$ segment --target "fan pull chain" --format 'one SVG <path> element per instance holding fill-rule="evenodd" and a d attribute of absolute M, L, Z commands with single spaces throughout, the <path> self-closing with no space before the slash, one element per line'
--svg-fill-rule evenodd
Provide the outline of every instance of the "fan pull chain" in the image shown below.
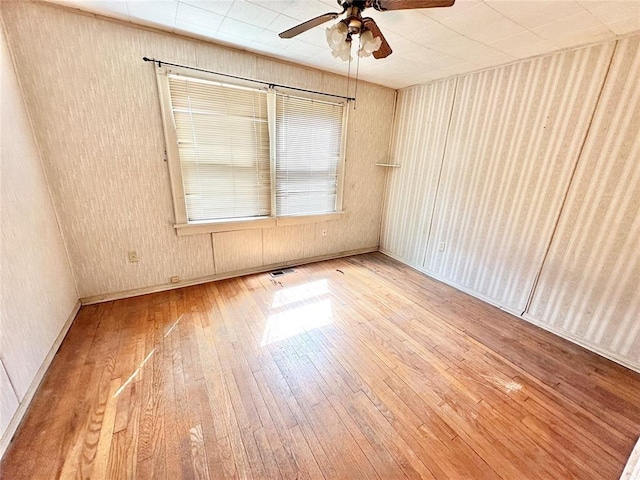
<path fill-rule="evenodd" d="M 356 109 L 357 103 L 357 92 L 358 88 L 359 70 L 360 56 L 359 54 L 357 59 L 356 66 L 356 76 L 355 80 L 354 101 L 354 110 Z M 361 42 L 361 36 L 359 36 L 359 50 L 357 51 L 360 51 L 362 47 Z"/>
<path fill-rule="evenodd" d="M 352 57 L 351 56 L 351 49 L 352 43 L 353 42 L 349 41 L 349 60 L 348 65 L 347 84 L 347 88 L 346 97 L 349 98 L 350 82 L 350 74 Z"/>

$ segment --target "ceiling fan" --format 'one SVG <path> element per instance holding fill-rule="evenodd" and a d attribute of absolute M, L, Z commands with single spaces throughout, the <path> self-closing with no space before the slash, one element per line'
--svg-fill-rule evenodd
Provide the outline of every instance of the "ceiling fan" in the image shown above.
<path fill-rule="evenodd" d="M 279 34 L 280 38 L 292 38 L 323 23 L 333 20 L 346 13 L 345 17 L 336 24 L 327 30 L 327 40 L 334 56 L 347 61 L 350 57 L 350 48 L 352 35 L 360 35 L 361 46 L 358 55 L 365 56 L 372 54 L 376 59 L 385 58 L 391 54 L 392 50 L 373 18 L 361 16 L 362 11 L 371 7 L 378 11 L 383 11 L 444 7 L 451 7 L 456 0 L 337 0 L 338 5 L 343 9 L 341 13 L 330 12 L 311 19 Z"/>

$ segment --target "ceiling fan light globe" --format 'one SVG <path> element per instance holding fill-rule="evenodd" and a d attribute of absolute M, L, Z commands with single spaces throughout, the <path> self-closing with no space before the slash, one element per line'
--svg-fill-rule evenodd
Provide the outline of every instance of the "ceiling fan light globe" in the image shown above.
<path fill-rule="evenodd" d="M 371 56 L 375 50 L 366 49 L 361 47 L 362 48 L 358 49 L 357 53 L 359 57 L 363 58 Z"/>
<path fill-rule="evenodd" d="M 335 58 L 339 58 L 344 61 L 347 61 L 351 59 L 351 43 L 345 41 L 335 47 L 337 48 L 332 48 L 332 54 Z"/>
<path fill-rule="evenodd" d="M 347 25 L 342 22 L 339 22 L 334 25 L 326 29 L 326 38 L 332 54 L 335 58 L 339 58 L 344 61 L 348 61 L 351 57 L 350 52 L 351 44 L 348 38 L 348 30 Z"/>
<path fill-rule="evenodd" d="M 374 41 L 368 45 L 368 48 L 372 53 L 376 51 L 381 48 L 382 42 L 382 41 L 380 37 L 376 37 Z"/>
<path fill-rule="evenodd" d="M 369 30 L 367 30 L 361 34 L 360 39 L 360 43 L 361 45 L 358 51 L 358 55 L 361 57 L 365 57 L 369 56 L 376 51 L 381 47 L 382 41 L 380 37 L 374 37 L 372 32 Z"/>
<path fill-rule="evenodd" d="M 347 48 L 342 50 L 334 50 L 332 51 L 332 55 L 336 58 L 338 58 L 343 61 L 349 61 L 351 58 L 350 52 Z"/>
<path fill-rule="evenodd" d="M 346 40 L 348 32 L 347 26 L 341 22 L 340 22 L 326 29 L 326 35 L 327 41 L 330 47 L 338 45 L 342 43 Z"/>
<path fill-rule="evenodd" d="M 361 33 L 360 38 L 361 44 L 364 45 L 367 43 L 374 41 L 373 33 L 369 30 L 365 30 L 365 31 Z"/>

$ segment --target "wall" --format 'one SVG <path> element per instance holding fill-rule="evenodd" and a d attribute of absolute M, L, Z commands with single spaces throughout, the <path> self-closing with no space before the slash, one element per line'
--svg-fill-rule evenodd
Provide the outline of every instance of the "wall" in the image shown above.
<path fill-rule="evenodd" d="M 546 258 L 526 317 L 556 331 L 562 332 L 636 365 L 640 364 L 640 142 L 640 36 L 618 41 L 610 71 L 587 138 L 558 227 Z"/>
<path fill-rule="evenodd" d="M 0 34 L 0 90 L 1 112 L 0 224 L 1 228 L 0 263 L 0 437 L 0 457 L 13 432 L 9 429 L 3 435 L 15 413 L 23 413 L 50 359 L 76 310 L 78 296 L 40 158 L 34 139 L 4 35 Z M 12 428 L 18 425 L 14 420 Z"/>
<path fill-rule="evenodd" d="M 11 421 L 19 406 L 19 402 L 11 384 L 3 364 L 0 359 L 0 439 L 0 457 L 1 457 L 5 449 L 4 445 L 9 443 L 10 438 L 5 438 L 5 433 Z M 7 433 L 7 437 L 11 435 L 11 433 Z"/>
<path fill-rule="evenodd" d="M 426 273 L 635 368 L 640 368 L 640 326 L 637 321 L 640 314 L 640 252 L 638 248 L 639 168 L 637 36 L 632 38 L 565 52 L 401 91 L 399 95 L 392 159 L 402 166 L 391 171 L 380 249 Z"/>
<path fill-rule="evenodd" d="M 187 280 L 299 259 L 378 246 L 385 171 L 373 164 L 387 160 L 395 95 L 391 89 L 363 83 L 359 85 L 357 109 L 350 112 L 344 199 L 345 215 L 339 221 L 271 229 L 178 237 L 172 227 L 174 223 L 157 88 L 152 64 L 141 61 L 146 56 L 252 78 L 339 94 L 347 92 L 345 78 L 280 62 L 233 49 L 109 21 L 54 6 L 12 1 L 2 6 L 6 22 L 8 39 L 15 53 L 17 67 L 43 155 L 81 298 L 169 283 L 171 275 Z M 136 249 L 140 263 L 128 263 L 127 251 Z M 321 237 L 322 229 L 327 229 L 329 235 Z"/>
<path fill-rule="evenodd" d="M 387 196 L 387 209 L 384 226 L 381 233 L 381 245 L 410 264 L 422 267 L 431 225 L 432 211 L 440 178 L 444 149 L 450 122 L 453 101 L 457 80 L 453 79 L 401 91 L 398 95 L 396 117 L 392 150 L 394 154 L 393 162 L 400 165 L 399 169 L 390 169 Z"/>

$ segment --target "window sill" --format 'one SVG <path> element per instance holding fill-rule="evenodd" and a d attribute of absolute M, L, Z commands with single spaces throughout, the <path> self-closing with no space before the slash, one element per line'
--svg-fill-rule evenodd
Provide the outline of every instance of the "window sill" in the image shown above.
<path fill-rule="evenodd" d="M 271 228 L 281 226 L 287 226 L 307 224 L 339 220 L 345 212 L 342 211 L 323 214 L 294 216 L 252 218 L 239 220 L 227 220 L 197 223 L 177 224 L 174 227 L 178 236 L 182 236 L 222 232 L 253 229 L 264 228 Z"/>

